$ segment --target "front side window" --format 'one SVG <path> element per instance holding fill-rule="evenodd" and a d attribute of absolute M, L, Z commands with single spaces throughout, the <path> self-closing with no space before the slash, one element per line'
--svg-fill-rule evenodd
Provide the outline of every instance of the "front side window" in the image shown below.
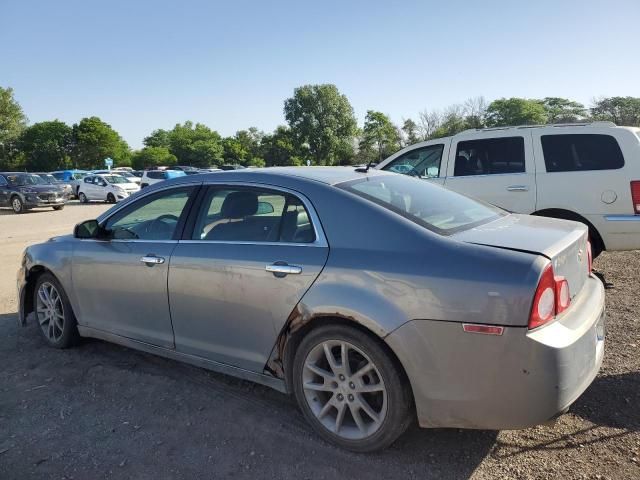
<path fill-rule="evenodd" d="M 46 182 L 40 176 L 33 174 L 16 174 L 14 175 L 7 175 L 7 179 L 8 183 L 12 186 L 23 186 L 42 185 L 46 185 Z"/>
<path fill-rule="evenodd" d="M 182 188 L 164 192 L 139 199 L 124 211 L 116 214 L 107 221 L 105 227 L 111 234 L 111 238 L 123 240 L 173 240 L 177 226 L 194 188 Z"/>
<path fill-rule="evenodd" d="M 297 197 L 283 192 L 259 188 L 242 188 L 223 187 L 219 188 L 210 188 L 204 199 L 193 230 L 192 239 L 214 241 L 312 243 L 315 239 L 315 233 L 305 206 Z"/>
<path fill-rule="evenodd" d="M 382 169 L 398 173 L 421 177 L 439 177 L 442 156 L 444 145 L 438 144 L 412 150 L 398 157 L 384 167 Z"/>
<path fill-rule="evenodd" d="M 394 175 L 379 175 L 346 182 L 337 186 L 357 195 L 392 211 L 436 233 L 447 235 L 485 223 L 504 214 L 502 210 L 438 186 L 406 176 Z"/>
<path fill-rule="evenodd" d="M 0 186 L 6 186 L 7 184 L 7 182 L 5 178 L 1 175 L 0 176 Z"/>
<path fill-rule="evenodd" d="M 524 137 L 504 137 L 498 138 L 462 141 L 457 144 L 454 171 L 454 176 L 464 176 L 519 173 L 525 173 Z"/>
<path fill-rule="evenodd" d="M 615 138 L 609 135 L 589 134 L 563 134 L 559 135 L 541 135 L 541 143 L 547 172 L 560 172 L 618 169 L 624 167 L 624 158 L 621 150 Z"/>

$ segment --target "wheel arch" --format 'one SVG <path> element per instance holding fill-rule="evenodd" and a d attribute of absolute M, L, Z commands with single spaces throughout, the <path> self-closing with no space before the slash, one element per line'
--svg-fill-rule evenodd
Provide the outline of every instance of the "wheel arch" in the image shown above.
<path fill-rule="evenodd" d="M 365 333 L 379 344 L 383 350 L 387 352 L 391 360 L 396 366 L 408 386 L 412 400 L 414 399 L 412 386 L 404 367 L 398 356 L 388 343 L 384 339 L 384 335 L 377 333 L 354 317 L 337 312 L 328 314 L 302 315 L 302 309 L 298 306 L 292 313 L 279 335 L 266 367 L 267 372 L 284 380 L 287 393 L 293 392 L 293 363 L 297 349 L 307 334 L 320 327 L 335 325 L 346 325 Z"/>
<path fill-rule="evenodd" d="M 46 273 L 50 274 L 59 281 L 58 277 L 49 269 L 43 265 L 38 264 L 30 267 L 25 276 L 25 285 L 23 291 L 22 297 L 20 300 L 22 304 L 20 309 L 23 313 L 22 318 L 23 323 L 25 321 L 27 316 L 34 311 L 33 299 L 36 281 L 42 274 Z"/>
<path fill-rule="evenodd" d="M 589 228 L 590 238 L 595 247 L 601 251 L 606 250 L 606 246 L 602 237 L 598 230 L 591 222 L 581 215 L 571 210 L 560 208 L 546 208 L 533 212 L 532 215 L 569 220 L 577 221 L 584 224 Z"/>

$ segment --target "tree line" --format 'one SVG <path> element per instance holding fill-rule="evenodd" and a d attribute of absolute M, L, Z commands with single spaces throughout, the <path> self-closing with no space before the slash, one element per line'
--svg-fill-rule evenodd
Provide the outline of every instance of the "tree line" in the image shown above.
<path fill-rule="evenodd" d="M 117 166 L 130 166 L 138 170 L 157 166 L 190 165 L 196 167 L 211 167 L 226 164 L 237 164 L 245 166 L 312 165 L 343 165 L 376 162 L 404 147 L 421 141 L 453 135 L 466 129 L 492 127 L 605 120 L 628 126 L 640 126 L 640 97 L 615 97 L 596 99 L 589 108 L 578 102 L 566 98 L 548 97 L 542 99 L 502 98 L 487 103 L 483 97 L 476 97 L 440 110 L 424 110 L 415 118 L 406 118 L 398 126 L 383 112 L 367 110 L 363 125 L 359 126 L 349 100 L 334 84 L 300 86 L 294 90 L 292 97 L 284 101 L 284 116 L 287 124 L 279 126 L 270 134 L 253 127 L 238 131 L 232 136 L 224 137 L 204 124 L 188 121 L 174 126 L 172 130 L 156 129 L 143 139 L 143 148 L 134 151 L 111 126 L 96 116 L 87 117 L 70 126 L 59 120 L 43 121 L 30 125 L 11 88 L 0 88 L 0 170 L 50 171 L 67 168 L 92 169 L 104 167 L 104 158 L 111 157 Z"/>

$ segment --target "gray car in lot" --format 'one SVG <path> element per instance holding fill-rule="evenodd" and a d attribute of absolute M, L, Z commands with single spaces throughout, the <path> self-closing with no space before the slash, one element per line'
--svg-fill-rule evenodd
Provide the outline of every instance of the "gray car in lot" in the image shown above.
<path fill-rule="evenodd" d="M 313 428 L 326 439 L 354 451 L 370 451 L 388 447 L 416 418 L 420 426 L 495 429 L 523 428 L 547 421 L 566 410 L 590 384 L 601 366 L 604 348 L 604 289 L 592 274 L 587 229 L 582 224 L 546 218 L 514 215 L 424 181 L 387 172 L 339 167 L 302 167 L 235 171 L 184 177 L 151 186 L 113 207 L 99 218 L 78 224 L 73 234 L 26 248 L 18 278 L 21 323 L 33 312 L 46 342 L 56 348 L 70 347 L 81 337 L 94 337 L 258 382 L 294 395 Z"/>

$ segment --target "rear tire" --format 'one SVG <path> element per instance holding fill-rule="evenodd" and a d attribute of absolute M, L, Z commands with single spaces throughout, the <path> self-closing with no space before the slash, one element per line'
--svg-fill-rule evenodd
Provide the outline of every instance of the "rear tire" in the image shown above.
<path fill-rule="evenodd" d="M 84 193 L 85 192 L 80 192 L 79 191 L 78 196 L 80 203 L 88 203 L 88 199 Z"/>
<path fill-rule="evenodd" d="M 405 431 L 412 421 L 412 397 L 408 381 L 400 366 L 379 341 L 361 330 L 345 325 L 328 325 L 316 329 L 307 334 L 298 347 L 293 362 L 293 389 L 298 403 L 304 415 L 314 429 L 322 438 L 343 448 L 356 452 L 371 452 L 387 448 Z M 342 362 L 346 352 L 347 363 Z"/>
<path fill-rule="evenodd" d="M 22 201 L 19 196 L 16 195 L 11 198 L 11 206 L 15 214 L 20 214 L 24 213 L 25 210 L 24 205 Z"/>
<path fill-rule="evenodd" d="M 52 347 L 62 349 L 70 347 L 76 344 L 80 337 L 77 328 L 77 321 L 73 312 L 66 293 L 56 278 L 51 273 L 44 273 L 37 278 L 35 286 L 33 302 L 36 320 L 41 334 L 47 344 Z"/>
<path fill-rule="evenodd" d="M 60 206 L 55 206 L 54 205 L 53 210 L 58 211 L 62 210 L 64 209 L 64 205 L 58 205 Z"/>

